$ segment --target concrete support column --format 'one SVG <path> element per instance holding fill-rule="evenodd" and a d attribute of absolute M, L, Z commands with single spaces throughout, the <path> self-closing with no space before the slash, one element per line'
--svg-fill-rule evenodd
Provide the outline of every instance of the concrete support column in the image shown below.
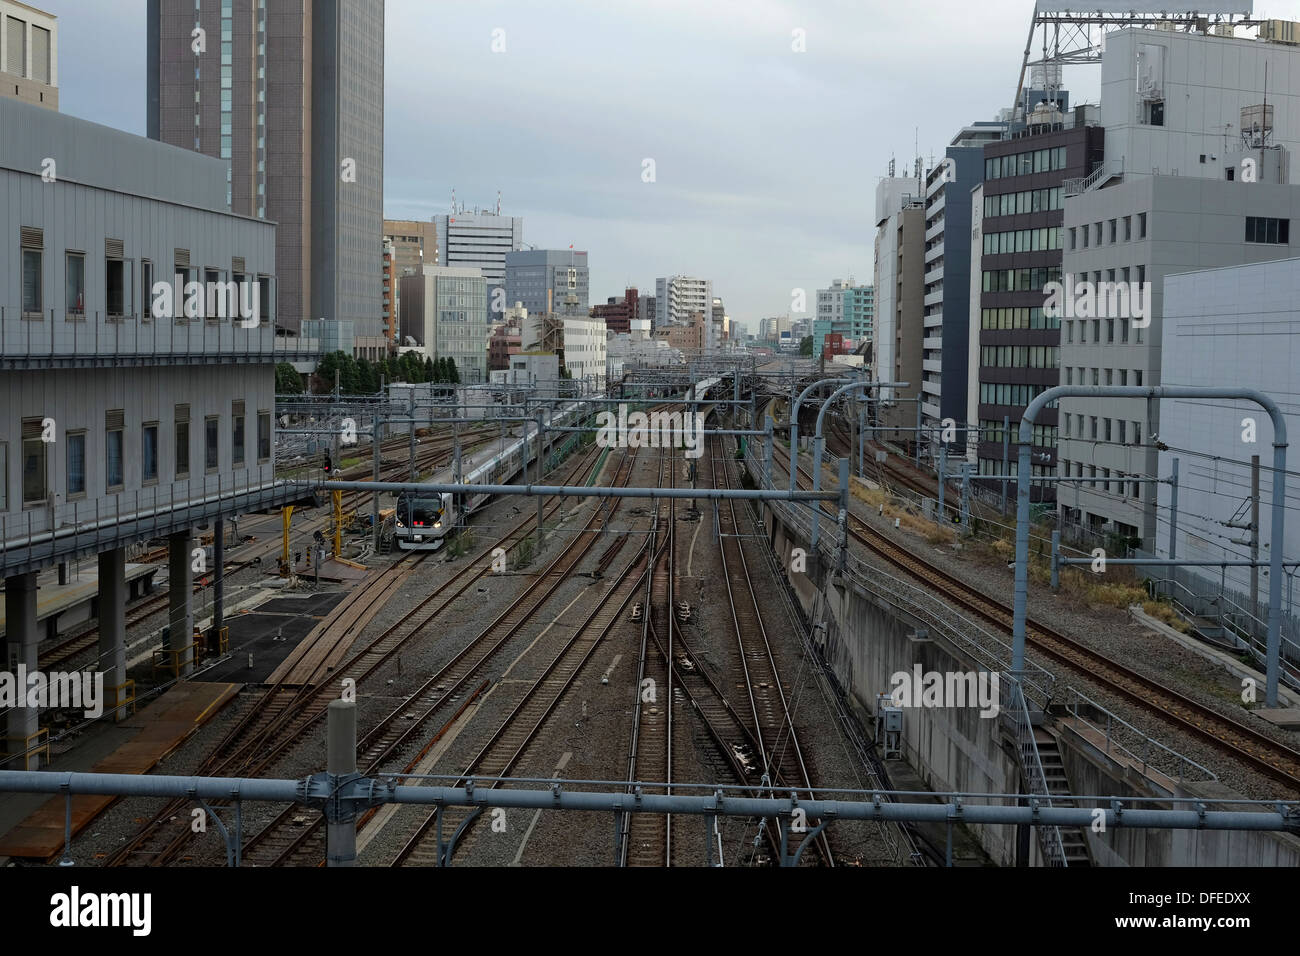
<path fill-rule="evenodd" d="M 169 649 L 182 651 L 178 658 L 180 676 L 188 676 L 193 670 L 192 634 L 194 618 L 191 600 L 193 587 L 192 554 L 194 539 L 189 530 L 171 534 L 168 539 L 169 553 L 169 576 L 168 585 L 169 607 Z"/>
<path fill-rule="evenodd" d="M 124 691 L 121 687 L 126 678 L 125 608 L 126 600 L 125 568 L 126 556 L 124 547 L 98 554 L 98 611 L 99 629 L 98 662 L 94 670 L 103 672 L 105 702 L 124 699 Z M 116 721 L 124 720 L 128 715 L 125 707 L 118 707 L 112 718 Z"/>
<path fill-rule="evenodd" d="M 5 652 L 4 669 L 15 675 L 32 673 L 39 669 L 39 631 L 37 625 L 37 573 L 29 573 L 7 577 L 5 583 Z M 39 724 L 39 710 L 34 708 L 12 707 L 5 713 L 3 750 L 6 754 L 21 753 L 25 750 L 24 742 L 37 732 Z M 20 760 L 6 765 L 6 769 L 30 769 Z M 28 685 L 20 684 L 19 690 L 25 690 Z"/>

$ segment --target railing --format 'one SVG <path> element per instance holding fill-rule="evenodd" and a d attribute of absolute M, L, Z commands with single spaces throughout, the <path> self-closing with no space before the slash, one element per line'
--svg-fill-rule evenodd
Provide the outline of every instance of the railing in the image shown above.
<path fill-rule="evenodd" d="M 1063 195 L 1067 197 L 1079 195 L 1089 191 L 1101 182 L 1113 175 L 1122 175 L 1124 170 L 1123 160 L 1118 163 L 1107 161 L 1101 161 L 1086 177 L 1065 179 L 1062 183 Z"/>
<path fill-rule="evenodd" d="M 204 510 L 220 504 L 223 511 L 238 507 L 250 512 L 265 508 L 278 492 L 307 494 L 307 487 L 274 481 L 269 461 L 235 478 L 222 475 L 208 475 L 165 485 L 154 485 L 93 500 L 86 499 L 55 505 L 32 506 L 21 512 L 0 514 L 0 569 L 5 566 L 4 556 L 22 552 L 48 557 L 62 551 L 92 548 L 99 550 L 120 545 L 122 537 L 155 537 L 171 533 L 177 514 L 190 510 Z M 119 526 L 126 524 L 133 525 L 127 536 Z"/>
<path fill-rule="evenodd" d="M 1122 752 L 1140 766 L 1143 773 L 1150 767 L 1175 778 L 1179 781 L 1211 781 L 1219 779 L 1213 772 L 1147 735 L 1073 687 L 1066 687 L 1065 709 L 1071 717 L 1104 736 L 1108 754 L 1112 747 Z M 1082 714 L 1085 707 L 1094 715 L 1104 715 L 1105 722 L 1104 730 Z M 1141 749 L 1141 755 L 1120 740 L 1126 738 L 1132 745 Z"/>
<path fill-rule="evenodd" d="M 1011 672 L 1002 674 L 1003 696 L 1003 712 L 1009 715 L 1015 727 L 1019 752 L 1023 783 L 1030 799 L 1050 808 L 1052 804 L 1025 697 L 1020 683 Z M 1046 866 L 1068 867 L 1059 826 L 1039 824 L 1035 826 Z"/>
<path fill-rule="evenodd" d="M 144 358 L 149 356 L 306 359 L 320 355 L 319 341 L 313 339 L 277 336 L 272 325 L 264 320 L 249 329 L 238 319 L 177 319 L 130 316 L 108 318 L 100 311 L 75 315 L 52 309 L 43 311 L 38 317 L 30 317 L 17 306 L 0 306 L 0 362 L 118 358 Z"/>

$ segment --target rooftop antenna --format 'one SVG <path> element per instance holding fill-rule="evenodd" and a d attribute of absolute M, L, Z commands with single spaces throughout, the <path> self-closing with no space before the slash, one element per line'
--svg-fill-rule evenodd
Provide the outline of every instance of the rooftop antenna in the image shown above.
<path fill-rule="evenodd" d="M 498 193 L 496 209 L 496 215 L 500 216 L 501 212 L 501 191 L 498 189 Z"/>
<path fill-rule="evenodd" d="M 455 190 L 453 186 L 451 193 L 451 214 L 455 215 L 457 211 L 456 208 L 456 203 Z"/>

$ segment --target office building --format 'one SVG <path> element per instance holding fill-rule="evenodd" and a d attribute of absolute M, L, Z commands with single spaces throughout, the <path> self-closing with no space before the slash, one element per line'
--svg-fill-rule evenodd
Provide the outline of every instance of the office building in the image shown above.
<path fill-rule="evenodd" d="M 462 384 L 485 383 L 488 379 L 489 314 L 486 280 L 477 269 L 426 265 L 422 275 L 400 277 L 401 300 L 400 329 L 402 347 L 421 347 L 425 356 L 434 360 L 449 358 L 454 361 Z"/>
<path fill-rule="evenodd" d="M 1204 34 L 1128 29 L 1109 34 L 1102 62 L 1101 121 L 1105 128 L 1105 160 L 1065 185 L 1063 273 L 1077 283 L 1149 284 L 1143 317 L 1119 309 L 1091 318 L 1065 318 L 1061 335 L 1060 383 L 1161 385 L 1166 275 L 1294 256 L 1288 225 L 1296 214 L 1295 149 L 1300 146 L 1300 96 L 1277 79 L 1300 67 L 1300 48 L 1292 45 Z M 1066 491 L 1059 508 L 1065 538 L 1150 547 L 1161 534 L 1153 487 L 1124 478 L 1155 474 L 1158 453 L 1148 440 L 1151 433 L 1163 435 L 1162 409 L 1132 400 L 1070 398 L 1060 402 L 1062 473 L 1097 479 Z M 1265 72 L 1269 78 L 1265 110 Z"/>
<path fill-rule="evenodd" d="M 444 266 L 478 269 L 487 282 L 489 293 L 489 309 L 494 313 L 500 313 L 515 303 L 507 298 L 505 288 L 506 254 L 521 250 L 523 242 L 523 218 L 503 216 L 498 211 L 491 213 L 479 210 L 467 211 L 462 205 L 449 214 L 437 215 L 435 220 L 438 249 L 438 264 Z"/>
<path fill-rule="evenodd" d="M 58 111 L 58 28 L 55 16 L 16 0 L 0 0 L 0 96 L 13 98 Z"/>
<path fill-rule="evenodd" d="M 510 307 L 520 303 L 532 313 L 552 312 L 557 314 L 589 316 L 589 280 L 588 255 L 586 251 L 564 250 L 524 250 L 506 252 L 505 257 L 505 302 Z"/>
<path fill-rule="evenodd" d="M 924 256 L 925 215 L 918 160 L 916 178 L 886 177 L 877 185 L 874 289 L 876 333 L 874 339 L 875 376 L 878 380 L 909 383 L 903 388 L 881 389 L 882 421 L 888 424 L 914 427 L 916 415 L 912 404 L 921 394 L 923 342 Z M 899 433 L 892 436 L 896 440 L 912 440 L 910 435 Z"/>
<path fill-rule="evenodd" d="M 234 212 L 275 222 L 280 276 L 278 322 L 295 334 L 306 318 L 353 322 L 359 354 L 377 357 L 384 352 L 382 293 L 384 53 L 384 0 L 290 0 L 272 5 L 260 0 L 214 0 L 200 5 L 186 0 L 147 0 L 148 135 L 152 138 L 225 161 L 228 205 Z M 192 31 L 203 29 L 204 45 L 196 55 Z"/>
<path fill-rule="evenodd" d="M 1044 102 L 1005 139 L 985 146 L 980 243 L 980 293 L 970 306 L 979 310 L 978 372 L 970 384 L 980 434 L 975 458 L 979 474 L 1003 473 L 1003 423 L 1009 418 L 1013 436 L 1025 407 L 1036 395 L 1060 382 L 1060 318 L 1044 311 L 1048 284 L 1061 282 L 1064 180 L 1084 177 L 1102 160 L 1104 133 L 1086 106 L 1066 114 Z M 1055 475 L 1058 410 L 1049 407 L 1038 416 L 1032 450 L 1034 475 Z M 1050 484 L 1032 485 L 1033 501 L 1054 501 L 1056 489 Z"/>
<path fill-rule="evenodd" d="M 967 410 L 971 221 L 969 197 L 971 190 L 983 180 L 983 145 L 1001 139 L 1007 124 L 996 122 L 976 122 L 960 130 L 951 140 L 943 160 L 927 173 L 925 191 L 925 261 L 922 375 L 922 424 L 932 436 L 945 419 L 951 419 L 961 430 L 961 441 L 966 440 Z"/>

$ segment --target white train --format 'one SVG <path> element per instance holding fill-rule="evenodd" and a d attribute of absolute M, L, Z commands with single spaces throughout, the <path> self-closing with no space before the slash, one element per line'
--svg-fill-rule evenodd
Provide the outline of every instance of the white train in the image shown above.
<path fill-rule="evenodd" d="M 394 518 L 395 540 L 401 550 L 437 550 L 458 523 L 452 493 L 405 492 L 398 496 Z M 507 484 L 522 471 L 527 450 L 529 462 L 537 459 L 539 439 L 535 427 L 529 426 L 527 439 L 517 436 L 508 437 L 505 447 L 495 446 L 476 461 L 471 460 L 463 465 L 462 485 Z M 594 413 L 586 403 L 574 403 L 553 414 L 547 424 L 569 426 Z M 475 493 L 460 496 L 460 518 L 466 518 L 490 499 L 491 495 Z M 552 445 L 558 445 L 573 432 L 547 436 Z M 438 483 L 450 483 L 454 477 L 448 471 L 437 476 Z"/>

